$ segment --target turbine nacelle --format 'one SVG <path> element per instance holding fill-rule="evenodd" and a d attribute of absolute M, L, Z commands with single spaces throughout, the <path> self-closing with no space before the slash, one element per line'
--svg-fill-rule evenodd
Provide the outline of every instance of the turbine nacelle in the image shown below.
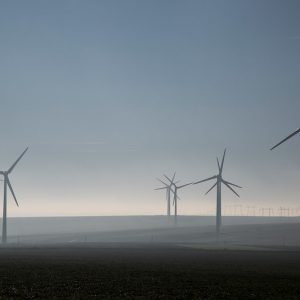
<path fill-rule="evenodd" d="M 179 196 L 177 194 L 177 190 L 189 185 L 193 184 L 194 183 L 190 183 L 179 186 L 177 185 L 180 181 L 179 180 L 175 181 L 176 171 L 171 179 L 166 175 L 163 176 L 169 181 L 169 184 L 164 183 L 164 182 L 159 179 L 157 179 L 165 185 L 165 187 L 158 189 L 164 189 L 168 187 L 172 192 L 174 196 L 173 197 L 173 206 L 177 200 L 180 200 Z M 173 186 L 174 190 L 172 188 Z"/>
<path fill-rule="evenodd" d="M 193 183 L 194 184 L 198 184 L 203 182 L 208 181 L 215 179 L 216 179 L 216 183 L 204 194 L 207 194 L 213 189 L 217 186 L 218 182 L 220 184 L 222 183 L 229 189 L 237 196 L 239 197 L 238 193 L 232 188 L 232 186 L 236 187 L 241 188 L 241 187 L 237 185 L 227 181 L 223 179 L 222 175 L 224 164 L 226 152 L 226 148 L 225 148 L 221 162 L 221 164 L 218 157 L 217 158 L 217 162 L 219 173 L 216 175 L 203 180 L 198 181 Z"/>

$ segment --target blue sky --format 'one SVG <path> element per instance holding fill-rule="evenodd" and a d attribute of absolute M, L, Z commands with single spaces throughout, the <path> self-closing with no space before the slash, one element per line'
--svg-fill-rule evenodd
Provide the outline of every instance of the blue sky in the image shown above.
<path fill-rule="evenodd" d="M 0 3 L 0 106 L 0 169 L 6 169 L 27 144 L 31 149 L 11 176 L 21 207 L 16 209 L 10 200 L 9 216 L 50 215 L 155 214 L 165 212 L 164 195 L 153 191 L 157 184 L 155 178 L 166 172 L 170 174 L 176 170 L 183 183 L 214 175 L 216 171 L 215 157 L 228 147 L 228 155 L 224 168 L 224 177 L 243 186 L 240 200 L 224 191 L 224 205 L 252 205 L 264 207 L 300 206 L 300 135 L 271 153 L 268 149 L 277 141 L 299 127 L 300 96 L 300 1 L 259 0 L 255 1 L 66 1 L 1 1 Z M 183 190 L 179 211 L 186 214 L 197 214 L 204 210 L 214 209 L 215 193 L 203 197 L 210 184 Z"/>

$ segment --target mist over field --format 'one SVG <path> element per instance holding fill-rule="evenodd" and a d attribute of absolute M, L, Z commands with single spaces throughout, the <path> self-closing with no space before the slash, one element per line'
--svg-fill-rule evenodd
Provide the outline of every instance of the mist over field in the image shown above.
<path fill-rule="evenodd" d="M 37 218 L 11 218 L 8 220 L 8 224 L 11 236 L 33 235 L 40 234 L 51 234 L 85 232 L 104 232 L 128 230 L 147 229 L 153 229 L 174 228 L 174 217 L 158 216 L 108 216 L 104 217 L 59 217 Z M 225 216 L 223 219 L 223 225 L 226 226 L 233 225 L 285 223 L 296 223 L 300 221 L 299 217 L 265 217 Z M 200 227 L 215 226 L 215 217 L 211 216 L 178 216 L 178 227 Z"/>
<path fill-rule="evenodd" d="M 144 247 L 151 247 L 155 244 L 167 244 L 176 247 L 182 245 L 191 245 L 202 250 L 208 247 L 224 249 L 247 249 L 254 250 L 266 248 L 271 250 L 278 249 L 300 249 L 300 238 L 298 234 L 300 217 L 263 217 L 229 216 L 223 217 L 223 223 L 220 236 L 216 237 L 215 224 L 215 217 L 207 216 L 178 216 L 178 224 L 174 227 L 174 217 L 160 216 L 119 216 L 115 217 L 93 217 L 17 218 L 9 220 L 10 235 L 8 241 L 12 247 L 41 246 L 64 246 L 71 247 L 84 246 L 103 247 L 107 243 L 111 243 L 133 245 L 140 244 Z"/>

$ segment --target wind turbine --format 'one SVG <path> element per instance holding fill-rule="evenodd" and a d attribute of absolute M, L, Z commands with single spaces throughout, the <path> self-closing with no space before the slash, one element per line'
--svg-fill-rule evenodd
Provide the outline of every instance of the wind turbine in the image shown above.
<path fill-rule="evenodd" d="M 178 196 L 178 190 L 189 185 L 193 184 L 194 183 L 190 183 L 179 186 L 177 186 L 177 184 L 179 181 L 174 183 L 175 173 L 172 181 L 168 176 L 164 175 L 168 180 L 170 183 L 172 187 L 173 184 L 174 190 L 173 194 L 174 194 L 173 200 L 174 210 L 174 220 L 176 226 L 177 224 L 177 200 L 181 199 Z"/>
<path fill-rule="evenodd" d="M 19 206 L 15 194 L 13 190 L 8 176 L 13 170 L 17 164 L 21 159 L 24 155 L 28 149 L 28 146 L 19 157 L 10 168 L 6 171 L 0 171 L 0 175 L 3 175 L 4 177 L 4 193 L 3 210 L 3 214 L 2 237 L 2 243 L 6 243 L 7 239 L 7 187 L 8 187 L 14 199 L 17 206 Z"/>
<path fill-rule="evenodd" d="M 292 137 L 297 134 L 300 133 L 300 128 L 298 129 L 294 132 L 282 140 L 270 149 L 271 150 L 275 149 L 277 147 L 281 144 L 284 143 L 284 142 Z"/>
<path fill-rule="evenodd" d="M 154 189 L 157 190 L 161 190 L 165 189 L 166 191 L 167 208 L 167 216 L 170 216 L 171 214 L 170 210 L 171 194 L 171 190 L 174 194 L 174 189 L 173 191 L 172 187 L 175 177 L 176 173 L 174 173 L 171 183 L 168 184 L 161 180 L 162 179 L 157 178 L 157 180 L 161 182 L 164 186 L 164 187 Z"/>
<path fill-rule="evenodd" d="M 216 230 L 218 235 L 219 235 L 222 222 L 221 201 L 221 191 L 222 183 L 228 188 L 237 196 L 239 197 L 239 196 L 236 191 L 232 188 L 232 186 L 236 187 L 241 188 L 241 187 L 235 184 L 229 182 L 223 179 L 222 175 L 225 157 L 226 153 L 226 149 L 225 148 L 221 164 L 220 166 L 219 159 L 217 158 L 218 169 L 219 173 L 216 175 L 200 181 L 194 182 L 194 184 L 198 184 L 207 181 L 211 180 L 216 179 L 216 183 L 205 193 L 207 194 L 215 187 L 217 187 L 217 195 L 216 216 Z"/>

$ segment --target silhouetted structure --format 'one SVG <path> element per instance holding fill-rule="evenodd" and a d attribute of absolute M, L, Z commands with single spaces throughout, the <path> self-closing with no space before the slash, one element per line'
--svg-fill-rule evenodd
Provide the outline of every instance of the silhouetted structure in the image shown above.
<path fill-rule="evenodd" d="M 179 182 L 174 182 L 175 177 L 175 173 L 174 176 L 171 181 L 171 179 L 168 176 L 164 175 L 169 181 L 170 183 L 174 188 L 174 195 L 173 199 L 174 211 L 174 222 L 176 226 L 177 224 L 177 200 L 179 199 L 178 194 L 178 189 L 180 189 L 189 185 L 193 184 L 194 183 L 183 184 L 185 185 L 177 186 L 177 183 Z"/>
<path fill-rule="evenodd" d="M 280 207 L 279 210 L 279 214 L 281 217 L 286 216 L 284 217 L 289 217 L 290 215 L 290 208 Z"/>
<path fill-rule="evenodd" d="M 2 237 L 2 243 L 6 243 L 7 241 L 7 187 L 8 187 L 15 201 L 17 206 L 19 206 L 14 192 L 11 185 L 8 175 L 12 172 L 14 168 L 26 152 L 28 149 L 27 147 L 25 150 L 19 157 L 11 167 L 6 171 L 0 171 L 0 174 L 4 176 L 4 191 L 3 210 L 3 214 Z"/>
<path fill-rule="evenodd" d="M 171 204 L 171 191 L 172 191 L 174 195 L 174 190 L 172 190 L 172 186 L 175 178 L 176 173 L 174 173 L 171 183 L 168 184 L 161 180 L 162 179 L 157 178 L 157 180 L 161 182 L 164 186 L 164 187 L 154 189 L 156 190 L 160 190 L 165 189 L 166 191 L 167 208 L 167 216 L 170 216 L 171 214 L 170 208 Z"/>
<path fill-rule="evenodd" d="M 256 216 L 256 207 L 254 206 L 247 206 L 247 216 Z"/>
<path fill-rule="evenodd" d="M 267 207 L 269 208 L 260 208 L 261 216 L 269 216 L 269 217 L 274 215 L 274 213 L 273 208 Z"/>
<path fill-rule="evenodd" d="M 218 169 L 219 171 L 218 175 L 213 176 L 209 178 L 195 182 L 194 184 L 198 184 L 207 181 L 215 179 L 217 179 L 216 183 L 205 193 L 207 194 L 215 187 L 217 187 L 217 196 L 216 215 L 216 231 L 218 235 L 219 235 L 222 222 L 221 203 L 221 189 L 222 183 L 230 189 L 233 193 L 239 197 L 238 193 L 230 186 L 234 186 L 240 188 L 242 188 L 241 187 L 235 184 L 229 182 L 223 179 L 222 176 L 223 169 L 226 152 L 225 148 L 221 164 L 220 166 L 219 159 L 217 158 Z"/>

